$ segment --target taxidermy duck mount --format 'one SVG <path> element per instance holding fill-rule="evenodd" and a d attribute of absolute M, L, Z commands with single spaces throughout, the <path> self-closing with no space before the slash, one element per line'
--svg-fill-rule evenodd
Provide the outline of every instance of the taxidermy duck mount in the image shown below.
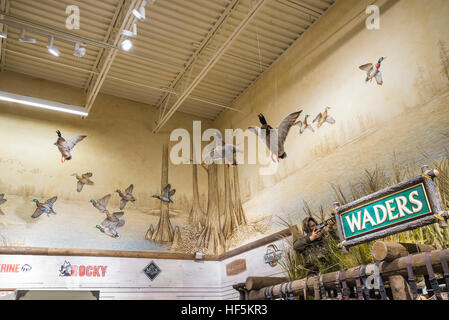
<path fill-rule="evenodd" d="M 72 159 L 72 157 L 71 153 L 77 143 L 81 141 L 88 136 L 83 135 L 74 137 L 67 141 L 63 138 L 61 133 L 58 129 L 56 132 L 58 136 L 58 140 L 53 144 L 56 145 L 62 156 L 61 161 L 61 163 Z"/>
<path fill-rule="evenodd" d="M 123 210 L 127 203 L 127 202 L 132 201 L 130 202 L 136 203 L 136 198 L 132 195 L 133 189 L 133 184 L 132 184 L 125 190 L 125 194 L 122 193 L 120 189 L 117 189 L 116 191 L 119 195 L 121 197 L 120 206 L 120 210 Z"/>
<path fill-rule="evenodd" d="M 37 199 L 33 199 L 33 202 L 35 202 L 37 208 L 31 217 L 36 218 L 40 217 L 43 213 L 46 213 L 49 218 L 50 214 L 56 215 L 56 213 L 53 209 L 53 206 L 57 199 L 56 195 L 54 198 L 49 199 L 44 203 L 40 203 Z"/>
<path fill-rule="evenodd" d="M 274 155 L 276 155 L 278 163 L 280 159 L 284 159 L 288 156 L 284 149 L 284 144 L 288 135 L 290 128 L 294 125 L 297 119 L 302 112 L 302 110 L 290 114 L 282 120 L 275 131 L 267 122 L 263 114 L 258 115 L 260 123 L 263 126 L 259 127 L 254 126 L 252 127 L 248 127 L 248 130 L 251 131 L 264 141 L 271 153 L 271 158 L 274 163 Z M 276 146 L 276 145 L 272 146 L 271 147 L 270 140 L 271 135 L 277 140 L 277 145 L 277 150 L 273 150 Z"/>
<path fill-rule="evenodd" d="M 156 198 L 162 201 L 170 203 L 174 203 L 171 199 L 171 197 L 175 194 L 176 190 L 177 189 L 171 189 L 171 185 L 169 183 L 163 190 L 161 195 L 154 195 L 151 197 Z"/>
<path fill-rule="evenodd" d="M 88 178 L 91 178 L 93 174 L 89 172 L 79 176 L 75 173 L 70 176 L 75 176 L 78 181 L 77 184 L 77 192 L 81 192 L 85 184 L 89 185 L 93 185 L 95 183 Z"/>
<path fill-rule="evenodd" d="M 382 85 L 383 83 L 382 74 L 380 70 L 381 65 L 382 61 L 386 59 L 386 57 L 381 57 L 376 64 L 369 63 L 361 66 L 358 68 L 360 69 L 367 72 L 367 76 L 366 77 L 365 82 L 371 82 L 373 78 L 375 78 L 378 85 Z"/>

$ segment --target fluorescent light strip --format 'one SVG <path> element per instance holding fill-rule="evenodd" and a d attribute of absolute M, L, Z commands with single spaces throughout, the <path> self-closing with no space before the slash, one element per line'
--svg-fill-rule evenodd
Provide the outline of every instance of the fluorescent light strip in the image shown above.
<path fill-rule="evenodd" d="M 22 104 L 34 107 L 42 108 L 50 110 L 68 113 L 83 116 L 87 116 L 88 114 L 83 107 L 55 102 L 36 98 L 14 94 L 0 91 L 0 101 L 4 101 Z"/>

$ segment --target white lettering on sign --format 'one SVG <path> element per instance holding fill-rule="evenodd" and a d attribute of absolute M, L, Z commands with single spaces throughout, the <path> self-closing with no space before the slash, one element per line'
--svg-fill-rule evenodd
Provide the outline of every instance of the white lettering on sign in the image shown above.
<path fill-rule="evenodd" d="M 407 214 L 413 214 L 413 212 L 406 207 L 407 202 L 407 198 L 403 196 L 400 196 L 396 198 L 396 202 L 398 207 L 400 217 L 405 217 L 404 211 Z"/>
<path fill-rule="evenodd" d="M 361 226 L 361 211 L 358 211 L 357 213 L 357 217 L 356 219 L 354 214 L 351 215 L 352 221 L 351 221 L 349 216 L 346 216 L 346 219 L 348 224 L 350 228 L 352 233 L 354 232 L 356 225 L 358 230 L 360 230 Z"/>
<path fill-rule="evenodd" d="M 363 219 L 363 223 L 362 230 L 365 230 L 366 228 L 366 223 L 369 222 L 372 226 L 376 226 L 377 224 L 373 219 L 369 213 L 367 209 L 365 209 L 364 212 Z"/>
<path fill-rule="evenodd" d="M 393 222 L 401 218 L 405 218 L 409 215 L 412 215 L 421 211 L 424 206 L 423 202 L 419 200 L 419 191 L 414 190 L 406 197 L 401 195 L 389 200 L 384 200 L 383 204 L 374 204 L 371 209 L 368 207 L 362 208 L 358 211 L 346 214 L 343 219 L 345 219 L 347 225 L 352 233 L 368 229 L 385 223 L 386 222 Z"/>
<path fill-rule="evenodd" d="M 385 202 L 388 214 L 388 217 L 390 221 L 391 221 L 395 220 L 399 218 L 399 214 L 393 215 L 393 211 L 394 213 L 396 210 L 396 208 L 390 206 L 395 202 L 395 199 L 391 199 Z"/>
<path fill-rule="evenodd" d="M 376 221 L 377 219 L 377 224 L 381 224 L 385 222 L 387 218 L 387 211 L 385 207 L 381 205 L 374 205 L 373 208 L 375 213 Z M 384 217 L 380 218 L 379 213 L 379 208 L 382 212 Z"/>
<path fill-rule="evenodd" d="M 416 205 L 416 207 L 412 207 L 413 213 L 416 213 L 422 210 L 423 206 L 422 202 L 418 200 L 413 197 L 414 195 L 417 196 L 419 195 L 418 191 L 412 191 L 409 196 L 409 200 L 412 204 Z"/>

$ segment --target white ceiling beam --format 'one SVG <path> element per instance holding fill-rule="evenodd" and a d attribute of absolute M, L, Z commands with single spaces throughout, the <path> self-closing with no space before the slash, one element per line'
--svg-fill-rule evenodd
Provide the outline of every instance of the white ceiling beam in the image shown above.
<path fill-rule="evenodd" d="M 111 23 L 109 26 L 103 41 L 108 44 L 110 40 L 111 41 L 113 30 L 118 18 L 119 18 L 120 11 L 121 11 L 125 4 L 125 0 L 121 0 L 121 2 L 117 7 L 114 13 L 114 15 Z M 96 71 L 97 70 L 102 57 L 104 53 L 104 48 L 100 48 L 95 63 L 94 63 L 92 71 Z M 93 75 L 91 74 L 86 82 L 85 86 L 86 90 L 87 91 L 93 79 Z"/>
<path fill-rule="evenodd" d="M 1 39 L 0 42 L 0 71 L 3 72 L 5 67 L 6 55 L 5 51 L 6 47 L 7 39 Z M 0 9 L 1 11 L 6 13 L 7 14 L 9 12 L 10 4 L 9 0 L 0 0 Z M 3 24 L 2 23 L 2 27 L 0 30 L 2 32 L 7 33 L 8 27 L 7 25 Z M 1 18 L 3 18 L 2 15 Z"/>
<path fill-rule="evenodd" d="M 133 9 L 139 9 L 143 2 L 143 0 L 130 0 L 129 6 L 127 8 L 123 8 L 122 15 L 121 14 L 122 21 L 120 25 L 115 32 L 115 36 L 112 48 L 104 52 L 104 61 L 98 76 L 96 78 L 89 86 L 87 90 L 87 96 L 85 108 L 90 112 L 94 102 L 109 71 L 113 63 L 119 49 L 118 48 L 120 42 L 126 37 L 121 34 L 124 29 L 129 30 L 136 19 L 132 13 Z"/>
<path fill-rule="evenodd" d="M 189 85 L 187 89 L 178 97 L 178 99 L 166 114 L 161 118 L 153 132 L 157 133 L 173 115 L 181 105 L 198 85 L 201 81 L 218 61 L 222 57 L 226 50 L 230 48 L 233 43 L 244 29 L 252 20 L 261 9 L 265 3 L 270 0 L 259 0 L 257 3 L 250 11 L 247 15 L 236 28 L 234 31 L 226 41 L 217 51 L 214 55 L 206 65 L 196 77 Z"/>
<path fill-rule="evenodd" d="M 227 19 L 238 4 L 240 0 L 233 0 L 226 8 L 214 25 L 203 40 L 199 45 L 196 51 L 186 63 L 183 71 L 179 73 L 170 86 L 170 90 L 174 90 L 183 77 L 185 76 L 187 72 L 193 65 L 201 53 L 205 50 L 207 45 L 220 27 L 225 23 Z M 169 95 L 164 95 L 156 107 L 158 108 L 165 102 Z"/>

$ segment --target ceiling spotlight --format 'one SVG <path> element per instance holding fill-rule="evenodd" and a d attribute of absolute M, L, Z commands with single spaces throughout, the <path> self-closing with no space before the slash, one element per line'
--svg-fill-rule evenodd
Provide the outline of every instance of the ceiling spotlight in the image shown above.
<path fill-rule="evenodd" d="M 147 2 L 148 1 L 144 0 L 139 10 L 135 9 L 132 12 L 135 17 L 139 20 L 145 20 L 146 17 L 145 12 L 145 7 Z"/>
<path fill-rule="evenodd" d="M 0 38 L 6 39 L 7 38 L 7 34 L 2 32 L 0 32 Z"/>
<path fill-rule="evenodd" d="M 129 51 L 133 46 L 132 42 L 128 39 L 128 38 L 124 40 L 121 44 L 121 46 L 124 51 Z"/>
<path fill-rule="evenodd" d="M 135 21 L 132 28 L 132 31 L 126 30 L 122 30 L 122 34 L 128 37 L 133 37 L 137 36 L 137 21 Z"/>
<path fill-rule="evenodd" d="M 21 32 L 19 37 L 19 41 L 21 42 L 28 43 L 36 43 L 36 39 L 30 38 L 26 38 L 25 35 L 25 29 L 23 28 L 22 27 Z"/>
<path fill-rule="evenodd" d="M 76 42 L 74 51 L 73 55 L 79 58 L 81 58 L 85 56 L 86 54 L 86 48 L 80 47 L 80 45 L 85 45 L 79 42 Z"/>
<path fill-rule="evenodd" d="M 53 46 L 54 40 L 54 36 L 50 36 L 48 45 L 47 46 L 49 52 L 53 55 L 57 57 L 59 57 L 60 53 L 60 51 L 56 48 Z"/>

